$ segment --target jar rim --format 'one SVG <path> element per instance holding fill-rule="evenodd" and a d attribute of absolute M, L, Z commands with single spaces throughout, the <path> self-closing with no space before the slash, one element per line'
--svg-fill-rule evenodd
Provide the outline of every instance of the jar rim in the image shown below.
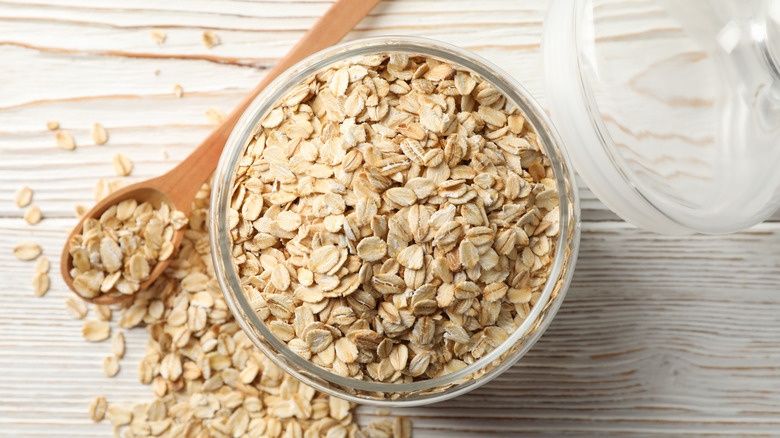
<path fill-rule="evenodd" d="M 227 305 L 252 342 L 278 366 L 298 379 L 320 391 L 358 403 L 401 406 L 428 404 L 450 398 L 482 385 L 518 360 L 536 341 L 552 318 L 536 321 L 544 310 L 556 312 L 570 283 L 579 244 L 579 201 L 571 168 L 560 146 L 561 142 L 546 114 L 525 88 L 498 67 L 474 54 L 452 45 L 429 39 L 417 37 L 384 36 L 368 38 L 339 44 L 306 58 L 275 79 L 247 108 L 228 139 L 214 175 L 209 216 L 209 236 L 214 269 Z M 304 359 L 273 335 L 252 309 L 244 293 L 232 259 L 232 241 L 227 218 L 236 168 L 258 124 L 290 89 L 327 66 L 360 56 L 385 53 L 404 53 L 443 60 L 475 73 L 497 88 L 520 109 L 537 134 L 553 168 L 560 201 L 560 230 L 558 234 L 556 252 L 550 274 L 540 298 L 520 325 L 503 343 L 478 360 L 460 370 L 438 377 L 410 383 L 385 383 L 365 381 L 339 375 Z M 479 378 L 462 382 L 457 382 L 482 370 L 501 357 L 520 340 L 524 340 L 523 346 Z M 414 397 L 396 399 L 365 397 L 342 390 L 336 390 L 329 385 L 356 391 L 390 394 L 397 393 L 416 393 Z M 453 385 L 441 392 L 418 394 L 445 385 Z M 550 299 L 554 291 L 557 295 L 550 310 Z"/>

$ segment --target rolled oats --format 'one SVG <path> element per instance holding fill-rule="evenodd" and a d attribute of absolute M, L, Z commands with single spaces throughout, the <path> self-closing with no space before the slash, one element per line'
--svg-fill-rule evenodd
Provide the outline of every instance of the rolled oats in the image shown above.
<path fill-rule="evenodd" d="M 107 377 L 114 377 L 119 371 L 119 363 L 117 357 L 112 355 L 105 357 L 102 364 L 102 368 L 104 373 Z"/>
<path fill-rule="evenodd" d="M 14 201 L 18 208 L 22 208 L 28 206 L 32 200 L 33 192 L 31 188 L 27 186 L 23 186 L 15 191 L 14 196 Z"/>
<path fill-rule="evenodd" d="M 121 332 L 118 329 L 111 339 L 111 351 L 116 357 L 120 359 L 125 357 L 125 335 Z"/>
<path fill-rule="evenodd" d="M 108 138 L 108 134 L 105 128 L 99 123 L 94 123 L 91 130 L 91 136 L 96 145 L 103 145 L 107 142 Z"/>
<path fill-rule="evenodd" d="M 133 162 L 126 156 L 120 153 L 113 156 L 113 165 L 115 172 L 118 176 L 126 176 L 130 175 L 133 169 Z"/>
<path fill-rule="evenodd" d="M 89 404 L 88 409 L 88 415 L 90 419 L 95 422 L 99 422 L 102 421 L 106 414 L 107 408 L 107 404 L 105 398 L 101 396 L 94 398 Z"/>
<path fill-rule="evenodd" d="M 220 44 L 220 40 L 219 36 L 215 33 L 211 31 L 204 31 L 202 35 L 202 40 L 204 44 L 207 48 L 211 48 L 216 45 Z"/>
<path fill-rule="evenodd" d="M 150 35 L 154 42 L 160 45 L 164 43 L 166 41 L 167 37 L 166 33 L 158 29 L 153 29 L 150 33 Z"/>
<path fill-rule="evenodd" d="M 36 273 L 33 278 L 32 284 L 35 296 L 40 297 L 46 294 L 49 289 L 50 285 L 50 279 L 47 273 Z"/>
<path fill-rule="evenodd" d="M 48 122 L 47 122 L 46 126 L 49 131 L 54 131 L 58 129 L 59 129 L 60 125 L 58 121 L 50 121 Z"/>
<path fill-rule="evenodd" d="M 117 432 L 134 435 L 189 436 L 302 437 L 306 436 L 343 437 L 368 436 L 356 424 L 352 404 L 315 391 L 286 374 L 254 347 L 245 333 L 239 329 L 219 290 L 209 258 L 208 239 L 205 221 L 209 195 L 208 189 L 198 195 L 192 212 L 182 226 L 186 228 L 181 248 L 163 275 L 147 289 L 143 290 L 121 305 L 120 327 L 129 328 L 144 325 L 150 335 L 143 357 L 138 365 L 139 381 L 150 386 L 156 397 L 151 403 L 107 405 L 103 396 L 90 402 L 89 417 L 96 422 L 107 416 Z M 299 339 L 292 339 L 291 346 L 297 345 L 324 363 L 338 363 L 337 355 L 353 363 L 358 355 L 357 347 L 345 337 L 333 342 L 333 333 L 320 324 L 297 326 L 315 316 L 307 308 L 299 308 L 300 324 L 279 325 L 280 332 L 301 333 L 319 353 L 312 353 L 308 344 Z M 124 351 L 124 334 L 117 330 L 111 340 L 113 356 L 106 358 L 104 366 L 107 375 L 115 374 Z M 86 321 L 85 330 L 93 339 L 110 337 L 110 325 L 101 321 Z M 82 318 L 87 310 L 82 300 L 70 296 L 66 302 L 69 311 Z M 268 252 L 263 262 L 271 270 L 286 267 L 278 258 L 281 254 Z M 299 266 L 288 264 L 289 280 L 302 277 L 301 272 L 313 273 Z M 355 262 L 336 261 L 340 269 L 355 269 Z M 355 318 L 346 314 L 337 316 L 345 307 L 333 312 L 335 319 Z M 125 206 L 112 214 L 126 215 L 130 207 Z M 393 425 L 386 429 L 393 433 Z"/>
<path fill-rule="evenodd" d="M 60 149 L 69 150 L 75 150 L 76 146 L 75 141 L 71 134 L 66 131 L 59 131 L 56 135 L 56 141 L 57 145 Z"/>
<path fill-rule="evenodd" d="M 236 265 L 248 298 L 257 303 L 257 312 L 272 332 L 302 357 L 345 376 L 382 382 L 409 382 L 437 377 L 462 368 L 486 355 L 512 333 L 527 315 L 532 297 L 540 294 L 550 273 L 559 226 L 558 191 L 544 147 L 522 113 L 497 88 L 471 72 L 435 59 L 396 54 L 345 61 L 324 69 L 287 93 L 257 127 L 235 176 L 229 225 Z M 407 436 L 404 421 L 375 428 L 377 436 Z"/>
<path fill-rule="evenodd" d="M 16 258 L 20 260 L 27 261 L 33 260 L 40 256 L 42 252 L 42 248 L 38 244 L 31 242 L 22 242 L 15 247 L 13 252 Z"/>
<path fill-rule="evenodd" d="M 111 404 L 107 409 L 107 418 L 111 421 L 114 426 L 121 426 L 130 424 L 133 418 L 133 412 L 129 407 L 122 405 L 115 404 Z"/>
<path fill-rule="evenodd" d="M 100 342 L 109 338 L 111 331 L 110 325 L 106 321 L 88 320 L 83 323 L 82 334 L 85 339 L 90 342 Z"/>
<path fill-rule="evenodd" d="M 38 273 L 48 273 L 50 269 L 50 262 L 48 258 L 44 256 L 45 257 L 40 257 L 36 260 L 35 267 L 35 272 Z"/>
<path fill-rule="evenodd" d="M 26 222 L 31 225 L 34 225 L 40 222 L 42 218 L 42 215 L 39 207 L 35 206 L 32 206 L 25 212 L 23 217 Z"/>
<path fill-rule="evenodd" d="M 77 204 L 74 208 L 74 213 L 76 217 L 80 219 L 88 210 L 89 209 L 85 206 L 80 204 Z"/>
<path fill-rule="evenodd" d="M 110 207 L 97 219 L 87 219 L 83 224 L 81 233 L 74 236 L 69 243 L 69 251 L 72 257 L 72 268 L 73 286 L 77 293 L 86 298 L 94 298 L 104 294 L 115 296 L 133 294 L 139 289 L 141 284 L 148 280 L 156 264 L 171 257 L 174 248 L 172 242 L 175 233 L 187 219 L 182 220 L 180 211 L 172 211 L 167 204 L 161 204 L 158 209 L 148 202 L 140 203 L 133 199 L 128 199 Z"/>
<path fill-rule="evenodd" d="M 178 84 L 174 84 L 174 85 L 172 88 L 172 90 L 175 96 L 179 98 L 183 97 L 183 92 L 184 94 L 183 88 L 182 86 Z"/>
<path fill-rule="evenodd" d="M 222 121 L 226 118 L 226 114 L 222 110 L 215 108 L 209 108 L 205 114 L 210 124 L 216 126 L 222 123 Z"/>
<path fill-rule="evenodd" d="M 93 307 L 94 315 L 101 321 L 110 321 L 113 313 L 111 309 L 108 305 L 95 304 Z"/>
<path fill-rule="evenodd" d="M 82 300 L 72 296 L 66 298 L 65 305 L 67 311 L 73 318 L 78 319 L 83 319 L 86 315 L 88 311 L 86 303 Z"/>

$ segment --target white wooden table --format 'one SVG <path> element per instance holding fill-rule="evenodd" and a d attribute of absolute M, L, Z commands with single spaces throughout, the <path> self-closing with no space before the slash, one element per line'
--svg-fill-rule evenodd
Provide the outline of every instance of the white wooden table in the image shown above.
<path fill-rule="evenodd" d="M 43 299 L 32 296 L 33 264 L 14 259 L 11 249 L 22 240 L 38 241 L 55 263 L 68 229 L 74 224 L 73 205 L 92 203 L 92 187 L 99 178 L 114 178 L 110 157 L 121 151 L 137 164 L 131 179 L 151 178 L 171 167 L 210 131 L 204 111 L 211 107 L 229 111 L 331 3 L 326 0 L 267 1 L 211 0 L 1 0 L 0 5 L 0 436 L 108 436 L 109 424 L 93 425 L 86 417 L 87 402 L 102 393 L 112 402 L 151 400 L 151 389 L 137 382 L 136 369 L 147 334 L 141 328 L 128 333 L 129 349 L 117 378 L 105 378 L 99 368 L 109 345 L 86 343 L 81 337 L 81 322 L 69 318 L 62 305 L 69 293 L 53 268 L 51 290 Z M 583 185 L 583 236 L 575 278 L 564 305 L 541 341 L 510 371 L 478 391 L 439 405 L 395 411 L 413 418 L 416 437 L 545 435 L 597 436 L 780 436 L 780 222 L 768 222 L 742 233 L 726 236 L 663 237 L 635 229 L 604 208 Z M 435 38 L 474 50 L 513 74 L 544 103 L 539 43 L 545 0 L 401 0 L 383 2 L 348 38 L 388 34 L 408 34 Z M 30 185 L 46 219 L 35 227 L 26 224 L 11 198 L 21 185 Z M 72 153 L 55 148 L 54 134 L 44 128 L 48 120 L 56 120 L 75 136 L 79 148 Z M 109 129 L 108 145 L 93 146 L 88 130 L 96 120 Z M 204 28 L 215 31 L 224 43 L 209 50 L 200 42 Z M 159 47 L 149 36 L 153 27 L 165 31 L 168 40 Z M 378 410 L 361 406 L 361 421 L 370 421 Z M 185 97 L 178 100 L 170 90 L 175 83 L 183 85 Z"/>

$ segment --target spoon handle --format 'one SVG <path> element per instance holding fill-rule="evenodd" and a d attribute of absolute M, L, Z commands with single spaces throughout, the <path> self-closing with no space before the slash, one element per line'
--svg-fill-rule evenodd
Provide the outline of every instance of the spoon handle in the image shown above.
<path fill-rule="evenodd" d="M 165 174 L 155 179 L 154 184 L 163 191 L 167 193 L 178 209 L 188 212 L 192 200 L 202 185 L 215 169 L 224 146 L 234 127 L 245 110 L 259 93 L 277 76 L 301 60 L 310 55 L 339 42 L 380 0 L 337 0 L 290 51 L 287 55 L 278 62 L 252 91 L 246 95 L 238 105 L 225 119 L 191 154 L 175 167 Z"/>

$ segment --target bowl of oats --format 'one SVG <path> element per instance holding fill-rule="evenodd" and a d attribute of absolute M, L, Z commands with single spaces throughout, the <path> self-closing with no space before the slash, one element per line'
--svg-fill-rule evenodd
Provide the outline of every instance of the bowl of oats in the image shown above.
<path fill-rule="evenodd" d="M 557 135 L 543 110 L 520 84 L 492 64 L 456 46 L 420 38 L 386 37 L 350 42 L 325 50 L 299 63 L 272 83 L 249 107 L 231 135 L 214 176 L 210 230 L 213 265 L 229 307 L 253 343 L 286 372 L 316 389 L 354 402 L 386 406 L 409 406 L 433 403 L 473 390 L 501 373 L 523 356 L 545 330 L 561 303 L 570 282 L 579 242 L 579 209 L 574 180 Z"/>

